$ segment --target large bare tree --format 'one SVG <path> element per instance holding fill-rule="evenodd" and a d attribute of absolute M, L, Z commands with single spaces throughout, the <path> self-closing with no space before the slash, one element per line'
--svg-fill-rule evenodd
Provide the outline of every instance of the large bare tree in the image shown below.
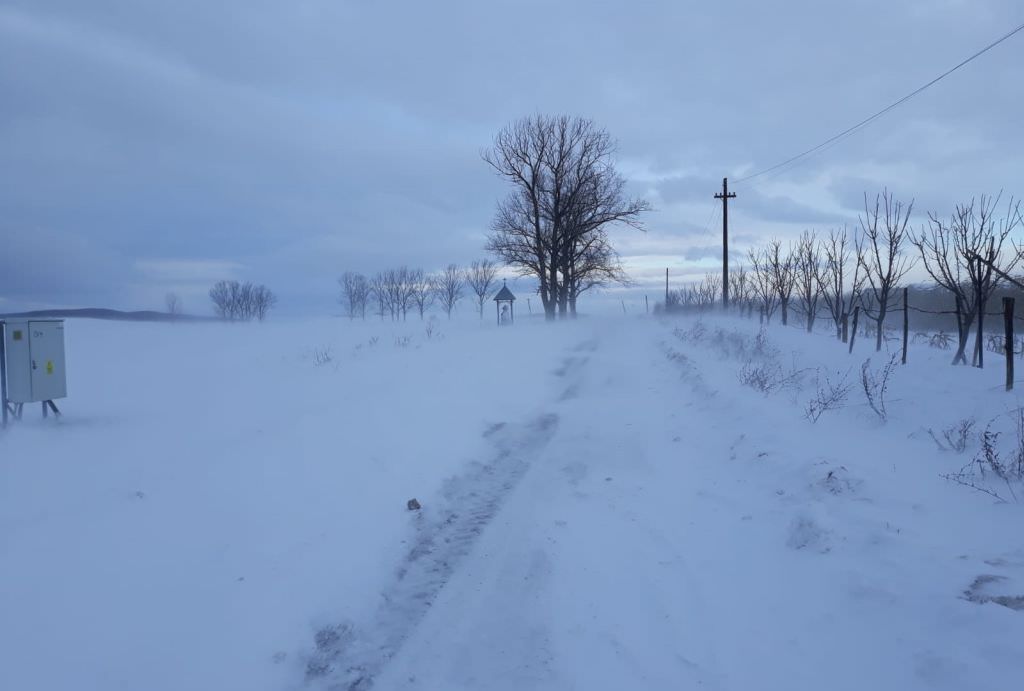
<path fill-rule="evenodd" d="M 498 205 L 486 247 L 521 274 L 535 276 L 547 319 L 570 314 L 572 300 L 587 288 L 622 277 L 616 254 L 606 251 L 607 240 L 601 233 L 609 224 L 621 223 L 640 229 L 640 214 L 650 208 L 645 200 L 627 198 L 624 178 L 616 172 L 613 163 L 615 145 L 608 133 L 586 118 L 536 115 L 512 123 L 497 134 L 492 147 L 483 154 L 484 160 L 514 188 Z M 597 252 L 591 238 L 598 233 Z"/>
<path fill-rule="evenodd" d="M 878 312 L 873 318 L 876 326 L 876 351 L 881 351 L 884 335 L 884 323 L 892 295 L 914 263 L 902 250 L 909 239 L 908 225 L 913 206 L 913 200 L 906 206 L 885 189 L 881 195 L 877 195 L 874 207 L 870 206 L 865 192 L 865 213 L 860 219 L 863 243 L 858 259 L 864 269 L 874 309 Z"/>

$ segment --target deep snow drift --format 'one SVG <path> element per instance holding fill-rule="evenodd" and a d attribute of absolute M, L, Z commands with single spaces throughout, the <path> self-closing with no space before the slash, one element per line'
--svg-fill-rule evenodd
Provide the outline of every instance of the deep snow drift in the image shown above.
<path fill-rule="evenodd" d="M 68 322 L 69 396 L 59 423 L 32 414 L 0 435 L 0 689 L 675 689 L 1006 689 L 1024 676 L 1024 509 L 992 475 L 973 478 L 1009 502 L 939 478 L 968 464 L 990 419 L 1005 457 L 1013 454 L 1018 395 L 1001 391 L 1002 373 L 994 356 L 985 371 L 947 366 L 949 353 L 917 345 L 891 376 L 885 423 L 864 403 L 859 366 L 870 355 L 874 372 L 886 362 L 865 339 L 850 357 L 831 337 L 772 325 L 760 341 L 755 320 L 624 318 L 549 325 L 525 320 L 508 329 L 468 321 L 400 324 L 331 320 L 253 325 Z M 839 381 L 849 369 L 849 401 L 811 423 L 804 415 L 819 380 Z M 977 420 L 964 451 L 938 449 L 944 432 L 970 416 Z M 743 384 L 754 371 L 784 380 L 767 395 Z"/>

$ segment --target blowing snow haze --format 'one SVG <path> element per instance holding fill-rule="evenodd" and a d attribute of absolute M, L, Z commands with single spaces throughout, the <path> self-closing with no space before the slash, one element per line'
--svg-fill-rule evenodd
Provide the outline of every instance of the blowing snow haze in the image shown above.
<path fill-rule="evenodd" d="M 1024 177 L 1024 9 L 1010 0 L 645 2 L 292 0 L 0 0 L 0 691 L 1008 691 L 1024 680 Z"/>
<path fill-rule="evenodd" d="M 208 288 L 218 280 L 251 280 L 274 288 L 283 314 L 335 312 L 336 279 L 345 269 L 370 273 L 399 263 L 431 271 L 479 258 L 497 201 L 507 189 L 479 157 L 502 126 L 533 113 L 566 113 L 591 118 L 618 141 L 617 161 L 632 194 L 650 201 L 645 233 L 618 228 L 613 239 L 631 278 L 654 294 L 666 266 L 682 279 L 704 273 L 719 257 L 712 196 L 724 176 L 739 177 L 803 150 L 900 97 L 1006 31 L 1020 13 L 1011 1 L 791 2 L 678 3 L 494 2 L 399 3 L 306 1 L 298 3 L 8 0 L 0 12 L 0 311 L 53 307 L 162 308 L 165 293 L 179 293 L 186 311 L 209 315 Z M 888 186 L 921 210 L 946 211 L 958 197 L 1019 186 L 1022 160 L 1020 42 L 1010 42 L 864 130 L 789 172 L 741 185 L 730 215 L 735 253 L 770 236 L 792 238 L 805 228 L 855 223 L 864 192 Z"/>

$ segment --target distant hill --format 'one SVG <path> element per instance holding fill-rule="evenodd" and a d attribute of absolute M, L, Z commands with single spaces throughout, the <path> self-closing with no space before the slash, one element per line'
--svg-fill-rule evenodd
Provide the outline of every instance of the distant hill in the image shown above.
<path fill-rule="evenodd" d="M 127 321 L 165 322 L 180 321 L 216 321 L 217 317 L 190 315 L 175 315 L 151 310 L 137 311 L 125 311 L 102 308 L 81 308 L 79 309 L 55 309 L 39 310 L 5 314 L 0 314 L 0 319 L 7 318 L 82 318 Z"/>

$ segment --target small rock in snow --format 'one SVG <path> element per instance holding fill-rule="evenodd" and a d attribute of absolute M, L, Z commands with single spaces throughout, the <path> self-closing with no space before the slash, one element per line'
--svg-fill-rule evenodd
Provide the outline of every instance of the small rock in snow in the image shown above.
<path fill-rule="evenodd" d="M 407 509 L 411 511 L 421 510 L 421 506 L 416 498 L 411 498 L 407 503 Z"/>

